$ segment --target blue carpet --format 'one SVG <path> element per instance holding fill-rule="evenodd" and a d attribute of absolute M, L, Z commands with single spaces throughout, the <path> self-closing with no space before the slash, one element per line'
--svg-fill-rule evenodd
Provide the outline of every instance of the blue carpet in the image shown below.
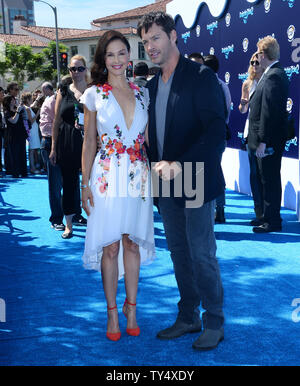
<path fill-rule="evenodd" d="M 71 240 L 63 240 L 60 233 L 51 229 L 48 220 L 49 214 L 46 176 L 36 176 L 25 179 L 2 178 L 0 192 L 0 297 L 6 302 L 6 322 L 0 322 L 0 365 L 94 365 L 111 366 L 126 365 L 137 366 L 152 365 L 173 366 L 224 365 L 299 365 L 300 323 L 292 320 L 292 313 L 298 310 L 292 304 L 293 299 L 300 298 L 300 252 L 299 243 L 300 225 L 293 211 L 282 209 L 284 232 L 275 234 L 255 235 L 246 223 L 253 214 L 252 198 L 227 190 L 226 224 L 215 226 L 218 248 L 218 253 L 225 294 L 225 339 L 215 351 L 199 353 L 192 350 L 191 345 L 198 335 L 192 334 L 170 341 L 161 341 L 155 338 L 156 332 L 172 323 L 176 319 L 178 294 L 160 217 L 155 211 L 155 227 L 157 258 L 153 264 L 141 269 L 138 299 L 138 321 L 141 328 L 141 336 L 137 338 L 126 336 L 126 321 L 120 311 L 120 326 L 123 334 L 119 342 L 110 342 L 105 338 L 106 322 L 106 307 L 100 274 L 82 269 L 81 255 L 83 250 L 85 227 L 75 227 L 74 236 Z M 119 284 L 117 303 L 120 310 L 125 296 L 123 279 Z M 300 311 L 296 316 L 300 319 Z"/>

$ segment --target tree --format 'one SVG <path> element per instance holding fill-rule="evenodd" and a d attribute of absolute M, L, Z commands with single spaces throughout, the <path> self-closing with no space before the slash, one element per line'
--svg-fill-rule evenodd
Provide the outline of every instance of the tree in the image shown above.
<path fill-rule="evenodd" d="M 6 81 L 16 81 L 22 90 L 25 82 L 37 79 L 38 78 L 45 81 L 52 81 L 55 85 L 57 78 L 57 70 L 53 68 L 52 59 L 53 55 L 56 55 L 56 46 L 55 42 L 50 42 L 48 47 L 44 49 L 39 53 L 34 53 L 30 46 L 23 45 L 5 44 L 5 56 L 0 63 L 0 74 L 4 77 Z M 61 52 L 67 52 L 67 47 L 61 44 L 60 43 L 59 48 Z M 67 70 L 63 70 L 62 74 L 67 73 Z"/>
<path fill-rule="evenodd" d="M 46 81 L 50 81 L 56 83 L 57 79 L 57 70 L 53 68 L 53 57 L 56 58 L 56 43 L 53 41 L 51 41 L 48 46 L 48 47 L 42 50 L 42 54 L 44 58 L 44 62 L 41 67 L 39 77 L 44 80 Z M 59 51 L 62 52 L 67 52 L 67 46 L 63 45 L 64 44 L 59 44 Z M 66 75 L 68 73 L 67 69 L 61 69 L 61 73 L 62 75 Z"/>

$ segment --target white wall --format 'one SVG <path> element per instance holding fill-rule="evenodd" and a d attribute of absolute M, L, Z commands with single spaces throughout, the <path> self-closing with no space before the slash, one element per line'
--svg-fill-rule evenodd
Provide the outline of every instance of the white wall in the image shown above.
<path fill-rule="evenodd" d="M 249 165 L 247 152 L 241 150 L 226 148 L 222 160 L 222 167 L 224 174 L 227 188 L 246 194 L 251 195 L 249 172 Z M 300 160 L 283 157 L 282 162 L 281 174 L 282 178 L 282 206 L 297 211 L 298 219 L 300 220 Z"/>

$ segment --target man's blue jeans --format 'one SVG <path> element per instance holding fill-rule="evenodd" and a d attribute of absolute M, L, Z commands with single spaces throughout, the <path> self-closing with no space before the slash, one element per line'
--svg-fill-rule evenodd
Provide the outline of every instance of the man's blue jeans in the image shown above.
<path fill-rule="evenodd" d="M 53 166 L 49 160 L 49 156 L 51 151 L 51 137 L 43 137 L 41 143 L 41 154 L 44 162 L 47 168 L 48 179 L 49 197 L 49 201 L 51 213 L 49 220 L 52 224 L 62 224 L 64 215 L 62 205 L 62 193 L 61 195 L 62 187 L 62 178 L 60 166 L 58 165 Z M 81 214 L 80 199 L 80 194 L 79 183 L 76 187 L 76 208 L 77 206 L 76 214 Z"/>
<path fill-rule="evenodd" d="M 214 232 L 214 217 L 215 201 L 208 202 L 199 208 L 181 208 L 177 206 L 172 198 L 159 198 L 159 207 L 164 226 L 167 241 L 174 267 L 175 275 L 180 295 L 178 319 L 186 323 L 190 324 L 196 321 L 199 316 L 199 312 L 198 308 L 201 302 L 205 311 L 202 316 L 204 328 L 219 329 L 224 324 L 223 306 L 223 289 L 221 280 L 219 266 L 216 257 L 216 242 Z"/>

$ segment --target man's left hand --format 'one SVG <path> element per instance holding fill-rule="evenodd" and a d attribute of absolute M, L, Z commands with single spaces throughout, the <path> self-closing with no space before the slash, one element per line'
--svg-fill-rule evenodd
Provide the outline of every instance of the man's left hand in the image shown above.
<path fill-rule="evenodd" d="M 154 171 L 164 180 L 166 181 L 174 179 L 182 171 L 181 164 L 178 162 L 172 161 L 174 162 L 166 161 L 162 160 L 162 161 L 157 162 L 154 167 Z"/>
<path fill-rule="evenodd" d="M 266 146 L 266 144 L 264 143 L 260 143 L 256 151 L 256 155 L 258 158 L 262 158 L 266 156 L 265 152 Z"/>

